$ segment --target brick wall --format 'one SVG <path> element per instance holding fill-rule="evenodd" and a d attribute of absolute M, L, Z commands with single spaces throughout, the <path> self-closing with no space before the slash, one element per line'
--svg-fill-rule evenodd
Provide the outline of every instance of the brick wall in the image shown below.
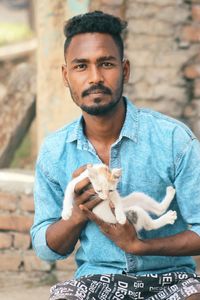
<path fill-rule="evenodd" d="M 34 208 L 33 203 L 33 198 L 31 195 L 21 194 L 14 194 L 7 192 L 0 192 L 0 271 L 18 271 L 22 272 L 39 271 L 49 271 L 52 266 L 47 263 L 43 262 L 36 258 L 31 246 L 31 242 L 29 232 L 33 219 Z"/>
<path fill-rule="evenodd" d="M 192 127 L 199 138 L 200 138 L 200 56 L 199 51 L 200 47 L 200 1 L 196 0 L 197 1 L 191 1 L 191 12 L 190 19 L 184 27 L 183 29 L 182 36 L 183 40 L 191 46 L 189 47 L 193 47 L 197 49 L 197 51 L 193 57 L 187 62 L 186 66 L 184 66 L 183 71 L 185 77 L 187 82 L 189 95 L 187 104 L 184 111 L 184 116 L 191 128 Z"/>
<path fill-rule="evenodd" d="M 30 250 L 30 242 L 29 229 L 32 223 L 33 217 L 33 205 L 30 197 L 23 195 L 17 196 L 7 193 L 2 193 L 1 191 L 0 196 L 0 212 L 1 210 L 0 219 L 0 271 L 4 271 L 8 270 L 11 271 L 26 270 L 29 268 L 27 259 L 26 258 Z"/>
<path fill-rule="evenodd" d="M 37 258 L 32 248 L 29 232 L 34 219 L 34 209 L 33 196 L 31 191 L 32 189 L 32 184 L 26 182 L 22 182 L 17 180 L 21 174 L 14 173 L 16 179 L 13 181 L 0 181 L 0 274 L 4 272 L 8 273 L 6 277 L 0 276 L 0 286 L 7 281 L 12 280 L 13 276 L 17 279 L 16 274 L 18 274 L 20 280 L 25 281 L 30 277 L 30 281 L 40 282 L 42 278 L 51 278 L 52 283 L 72 277 L 75 268 L 74 263 L 74 258 L 72 255 L 68 260 L 58 261 L 52 264 L 41 260 Z M 2 179 L 2 171 L 0 171 L 0 176 Z M 8 174 L 12 173 L 10 170 Z"/>
<path fill-rule="evenodd" d="M 128 22 L 128 29 L 125 38 L 126 55 L 130 60 L 132 68 L 129 84 L 125 87 L 125 92 L 134 103 L 141 107 L 148 107 L 166 114 L 181 120 L 189 125 L 195 132 L 198 137 L 200 137 L 200 59 L 199 51 L 200 47 L 200 0 L 164 0 L 160 1 L 154 0 L 127 0 L 111 1 L 99 0 L 97 1 L 91 1 L 91 10 L 96 9 L 100 9 L 106 12 L 115 14 L 127 20 Z"/>

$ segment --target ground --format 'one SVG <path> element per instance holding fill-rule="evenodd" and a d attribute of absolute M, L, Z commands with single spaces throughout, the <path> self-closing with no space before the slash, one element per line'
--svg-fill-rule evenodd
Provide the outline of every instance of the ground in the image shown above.
<path fill-rule="evenodd" d="M 38 299 L 43 300 L 47 300 L 49 296 L 49 286 L 36 287 L 28 288 L 25 286 L 21 285 L 21 286 L 10 288 L 9 290 L 5 289 L 1 289 L 1 299 L 8 300 L 14 300 L 12 299 L 19 300 L 33 300 Z"/>
<path fill-rule="evenodd" d="M 34 283 L 34 281 L 31 285 L 31 280 L 28 282 L 26 282 L 24 276 L 19 275 L 15 274 L 9 274 L 4 272 L 4 276 L 2 273 L 0 276 L 0 298 L 6 300 L 33 300 L 38 299 L 43 300 L 47 300 L 49 296 L 49 291 L 51 284 L 48 284 L 39 286 L 39 285 Z"/>
<path fill-rule="evenodd" d="M 0 272 L 0 299 L 7 300 L 33 300 L 37 299 L 42 300 L 49 300 L 50 287 L 54 285 L 55 283 L 63 281 L 69 279 L 73 277 L 74 270 L 69 271 L 67 272 L 61 271 L 56 273 L 56 277 L 55 275 L 50 273 L 46 273 L 46 275 L 42 277 L 37 274 L 32 272 L 30 273 L 24 273 L 4 272 Z"/>

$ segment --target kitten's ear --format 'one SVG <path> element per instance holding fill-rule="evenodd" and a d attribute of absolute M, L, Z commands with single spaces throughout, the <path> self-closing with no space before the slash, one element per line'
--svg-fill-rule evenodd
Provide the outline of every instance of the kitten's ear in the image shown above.
<path fill-rule="evenodd" d="M 122 173 L 122 170 L 117 168 L 113 168 L 115 169 L 112 169 L 112 174 L 114 179 L 119 179 Z"/>
<path fill-rule="evenodd" d="M 92 167 L 94 166 L 90 165 L 87 165 L 87 167 L 89 178 L 91 178 L 91 179 L 96 177 L 96 169 Z"/>
<path fill-rule="evenodd" d="M 91 164 L 87 164 L 87 168 L 89 171 L 92 167 L 93 169 L 93 165 Z"/>

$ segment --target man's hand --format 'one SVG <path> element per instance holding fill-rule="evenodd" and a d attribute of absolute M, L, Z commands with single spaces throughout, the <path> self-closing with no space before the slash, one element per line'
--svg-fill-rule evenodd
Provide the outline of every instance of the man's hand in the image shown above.
<path fill-rule="evenodd" d="M 140 242 L 140 241 L 137 236 L 137 234 L 133 225 L 129 223 L 128 219 L 124 225 L 118 224 L 120 223 L 112 224 L 105 222 L 99 218 L 90 210 L 84 205 L 80 204 L 80 208 L 87 217 L 89 219 L 97 224 L 102 232 L 110 239 L 119 247 L 123 250 L 128 253 L 134 253 L 134 247 L 135 249 Z"/>
<path fill-rule="evenodd" d="M 77 222 L 84 222 L 88 220 L 88 218 L 86 214 L 81 210 L 79 206 L 84 204 L 85 207 L 90 211 L 97 205 L 102 201 L 97 195 L 91 185 L 89 178 L 85 178 L 76 184 L 74 191 L 74 202 L 73 206 L 72 217 L 71 218 L 75 220 Z M 87 166 L 88 165 L 84 165 L 76 170 L 75 171 L 72 176 L 74 178 L 78 176 L 84 171 L 86 170 Z"/>
<path fill-rule="evenodd" d="M 101 231 L 119 247 L 127 253 L 131 253 L 137 255 L 147 255 L 176 256 L 195 255 L 199 255 L 200 251 L 200 239 L 199 235 L 189 230 L 182 232 L 172 236 L 165 237 L 152 239 L 140 240 L 137 236 L 134 226 L 127 221 L 124 225 L 118 224 L 120 223 L 114 224 L 106 223 L 85 207 L 85 205 L 80 205 L 80 209 L 86 214 L 87 218 L 96 223 L 99 227 Z"/>
<path fill-rule="evenodd" d="M 72 216 L 67 220 L 60 219 L 60 220 L 52 224 L 48 227 L 46 237 L 48 246 L 53 250 L 58 253 L 62 255 L 66 255 L 66 253 L 72 252 L 88 219 L 86 214 L 79 208 L 79 205 L 84 205 L 89 211 L 93 209 L 96 205 L 102 201 L 102 200 L 97 197 L 95 192 L 90 186 L 91 184 L 88 178 L 87 178 L 76 184 L 75 189 L 75 193 L 72 214 Z M 73 173 L 73 177 L 77 177 L 86 169 L 86 165 L 78 169 Z"/>

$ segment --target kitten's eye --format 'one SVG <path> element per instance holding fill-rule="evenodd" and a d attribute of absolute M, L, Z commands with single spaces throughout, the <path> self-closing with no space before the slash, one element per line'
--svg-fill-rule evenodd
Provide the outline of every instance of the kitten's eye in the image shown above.
<path fill-rule="evenodd" d="M 110 193 L 115 191 L 111 189 L 109 191 Z"/>
<path fill-rule="evenodd" d="M 100 193 L 102 192 L 102 190 L 98 190 L 95 192 Z"/>

